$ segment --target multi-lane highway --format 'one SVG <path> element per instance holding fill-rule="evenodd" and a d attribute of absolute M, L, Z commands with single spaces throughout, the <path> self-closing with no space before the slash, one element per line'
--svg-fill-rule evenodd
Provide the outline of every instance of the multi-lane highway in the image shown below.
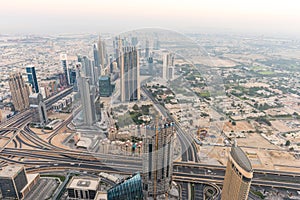
<path fill-rule="evenodd" d="M 15 148 L 3 147 L 0 157 L 2 161 L 0 164 L 7 163 L 17 163 L 24 164 L 29 172 L 60 171 L 73 169 L 83 171 L 99 172 L 101 171 L 126 174 L 131 174 L 142 169 L 142 161 L 140 157 L 127 156 L 104 154 L 82 151 L 64 149 L 51 144 L 51 136 L 46 141 L 41 139 L 38 135 L 31 131 L 27 124 L 30 122 L 31 114 L 28 110 L 20 114 L 0 125 L 0 129 L 2 137 L 7 137 L 15 144 Z M 180 141 L 183 146 L 182 151 L 182 162 L 174 162 L 174 167 L 173 180 L 184 183 L 214 183 L 222 186 L 225 172 L 225 167 L 216 165 L 207 165 L 198 163 L 197 152 L 191 137 L 186 133 L 181 130 L 179 124 L 176 124 L 177 133 Z M 300 180 L 300 173 L 287 172 L 267 170 L 255 169 L 254 176 L 252 184 L 254 185 L 278 188 L 296 189 L 300 190 L 300 183 L 294 180 Z M 156 105 L 165 117 L 171 117 L 165 108 L 160 105 L 149 93 L 147 90 L 143 90 Z M 60 128 L 70 122 L 71 116 Z M 52 135 L 56 134 L 58 130 L 55 130 Z M 22 148 L 26 146 L 32 149 Z M 11 137 L 12 133 L 18 132 Z"/>
<path fill-rule="evenodd" d="M 29 170 L 34 171 L 42 170 L 43 171 L 49 171 L 67 169 L 73 168 L 78 170 L 99 172 L 100 171 L 106 171 L 118 173 L 130 174 L 142 170 L 142 160 L 138 157 L 132 157 L 116 155 L 111 155 L 87 152 L 82 152 L 63 150 L 35 150 L 21 149 L 5 148 L 2 153 L 1 159 L 5 160 L 8 162 L 15 162 L 24 164 L 29 167 Z M 198 163 L 184 162 L 174 162 L 174 180 L 181 182 L 206 183 L 214 183 L 220 185 L 222 185 L 225 173 L 225 167 L 216 165 L 207 165 Z M 293 180 L 300 180 L 300 173 L 284 172 L 268 170 L 255 170 L 252 185 L 265 186 L 277 188 L 296 189 L 300 189 L 300 183 Z M 7 158 L 12 155 L 15 157 L 27 158 L 26 160 L 18 161 L 13 158 Z"/>

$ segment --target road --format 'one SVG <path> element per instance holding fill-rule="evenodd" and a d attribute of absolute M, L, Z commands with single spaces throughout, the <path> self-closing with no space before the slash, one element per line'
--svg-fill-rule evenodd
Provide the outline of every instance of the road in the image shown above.
<path fill-rule="evenodd" d="M 190 134 L 185 132 L 180 126 L 180 125 L 168 111 L 168 110 L 161 105 L 152 95 L 147 89 L 145 86 L 140 87 L 146 96 L 152 101 L 154 105 L 160 112 L 164 117 L 169 119 L 175 123 L 176 132 L 180 142 L 181 146 L 181 157 L 182 161 L 186 161 L 199 162 L 197 149 L 193 138 Z"/>
<path fill-rule="evenodd" d="M 28 172 L 38 172 L 61 171 L 73 169 L 83 171 L 98 172 L 102 171 L 107 172 L 126 174 L 130 174 L 142 170 L 142 161 L 139 157 L 115 155 L 64 149 L 55 146 L 48 141 L 44 141 L 31 131 L 27 125 L 30 121 L 31 113 L 25 111 L 4 124 L 0 124 L 2 129 L 1 135 L 7 135 L 7 132 L 11 133 L 18 131 L 10 141 L 14 141 L 15 148 L 3 147 L 0 157 L 3 161 L 0 163 L 17 163 L 25 165 Z M 173 180 L 184 183 L 214 183 L 222 186 L 225 172 L 225 167 L 216 165 L 208 165 L 197 163 L 197 156 L 190 138 L 180 128 L 179 124 L 176 124 L 177 133 L 186 149 L 182 154 L 182 162 L 174 162 Z M 300 173 L 267 170 L 255 169 L 254 172 L 253 185 L 278 188 L 293 189 L 300 189 L 300 183 L 294 180 L 300 180 Z M 165 116 L 171 117 L 165 109 L 154 101 Z M 23 145 L 30 146 L 35 149 L 22 149 Z M 185 184 L 181 191 L 188 193 L 186 185 Z M 11 127 L 17 128 L 17 130 L 12 128 Z"/>

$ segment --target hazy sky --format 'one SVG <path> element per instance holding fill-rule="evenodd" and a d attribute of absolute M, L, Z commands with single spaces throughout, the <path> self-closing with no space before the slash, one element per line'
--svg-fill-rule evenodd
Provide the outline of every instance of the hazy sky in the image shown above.
<path fill-rule="evenodd" d="M 300 0 L 193 0 L 104 0 L 0 0 L 0 33 L 54 33 L 77 32 L 114 32 L 146 27 L 158 27 L 177 30 L 187 32 L 209 29 L 223 31 L 239 32 L 238 31 L 259 33 L 280 33 L 300 35 Z"/>

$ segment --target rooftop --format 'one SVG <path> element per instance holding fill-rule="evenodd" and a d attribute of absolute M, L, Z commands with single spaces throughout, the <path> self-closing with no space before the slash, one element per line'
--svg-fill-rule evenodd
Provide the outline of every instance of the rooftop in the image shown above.
<path fill-rule="evenodd" d="M 96 191 L 98 189 L 99 181 L 100 183 L 100 178 L 82 177 L 73 177 L 67 186 L 67 188 L 77 189 L 94 190 Z"/>
<path fill-rule="evenodd" d="M 252 166 L 248 158 L 244 152 L 241 148 L 237 146 L 233 146 L 231 149 L 231 153 L 230 151 L 232 157 L 238 165 L 244 169 L 245 171 L 250 172 L 252 171 Z"/>
<path fill-rule="evenodd" d="M 9 165 L 7 166 L 2 168 L 2 170 L 0 172 L 0 177 L 11 178 L 15 176 L 17 174 L 23 169 L 25 168 L 21 165 Z"/>

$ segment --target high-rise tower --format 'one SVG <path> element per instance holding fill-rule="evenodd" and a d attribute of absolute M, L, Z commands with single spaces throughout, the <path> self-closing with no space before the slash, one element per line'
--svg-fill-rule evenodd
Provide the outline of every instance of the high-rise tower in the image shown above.
<path fill-rule="evenodd" d="M 98 44 L 98 51 L 99 63 L 101 66 L 101 70 L 99 71 L 102 71 L 103 67 L 104 69 L 105 61 L 105 44 L 103 40 L 102 41 L 101 36 L 99 36 L 98 42 L 97 46 Z"/>
<path fill-rule="evenodd" d="M 152 76 L 155 74 L 154 70 L 153 57 L 150 57 L 146 60 L 148 60 L 148 65 L 149 75 L 153 75 Z"/>
<path fill-rule="evenodd" d="M 46 125 L 48 122 L 48 120 L 46 106 L 43 100 L 42 94 L 38 93 L 36 93 L 29 96 L 30 107 L 32 111 L 35 113 L 32 118 L 32 122 L 38 124 L 42 126 Z"/>
<path fill-rule="evenodd" d="M 168 54 L 163 54 L 163 63 L 162 74 L 162 78 L 166 80 L 168 79 Z"/>
<path fill-rule="evenodd" d="M 93 46 L 93 53 L 95 64 L 96 67 L 100 68 L 100 62 L 99 57 L 98 46 L 99 45 L 95 44 Z"/>
<path fill-rule="evenodd" d="M 146 40 L 145 53 L 145 57 L 147 60 L 150 56 L 150 51 L 149 44 L 149 40 Z"/>
<path fill-rule="evenodd" d="M 154 199 L 161 195 L 168 193 L 170 189 L 172 180 L 173 156 L 173 146 L 175 134 L 175 128 L 173 122 L 166 122 L 162 123 L 158 123 L 154 125 L 150 125 L 146 127 L 146 136 L 143 140 L 144 145 L 143 152 L 144 150 L 143 163 L 143 189 L 146 197 L 150 197 Z"/>
<path fill-rule="evenodd" d="M 82 107 L 83 125 L 86 126 L 91 126 L 95 123 L 97 119 L 96 116 L 95 97 L 95 90 L 94 86 L 90 86 L 90 80 L 89 78 L 82 75 L 81 63 L 76 64 L 78 89 L 80 93 L 80 95 Z"/>
<path fill-rule="evenodd" d="M 227 164 L 225 176 L 223 185 L 222 194 L 222 200 L 244 200 L 248 199 L 248 195 L 250 188 L 251 182 L 253 175 L 253 170 L 250 162 L 248 158 L 241 148 L 235 145 L 231 148 L 231 149 Z"/>
<path fill-rule="evenodd" d="M 135 47 L 125 47 L 122 52 L 121 50 L 120 53 L 120 57 L 118 58 L 118 62 L 120 65 L 120 90 L 121 100 L 122 102 L 129 101 L 135 101 L 140 99 L 140 86 L 139 65 L 139 58 L 137 50 Z"/>
<path fill-rule="evenodd" d="M 28 82 L 31 84 L 32 90 L 34 93 L 39 93 L 39 87 L 36 75 L 35 67 L 33 66 L 28 66 L 27 68 L 26 66 L 26 71 L 28 79 Z"/>
<path fill-rule="evenodd" d="M 87 56 L 78 56 L 78 61 L 80 62 L 82 67 L 81 72 L 83 72 L 85 77 L 89 78 L 89 84 L 94 85 L 95 85 L 97 81 L 96 77 L 98 76 L 95 73 L 94 63 L 92 62 L 91 61 Z"/>
<path fill-rule="evenodd" d="M 164 53 L 163 56 L 163 65 L 162 74 L 162 78 L 166 80 L 169 80 L 173 78 L 174 62 L 174 55 L 169 53 Z M 170 73 L 171 71 L 171 75 Z"/>
<path fill-rule="evenodd" d="M 12 97 L 13 104 L 16 111 L 22 111 L 28 108 L 29 108 L 29 89 L 27 85 L 25 84 L 23 79 L 21 73 L 14 73 L 16 74 L 11 74 L 9 78 L 9 85 Z"/>
<path fill-rule="evenodd" d="M 70 79 L 68 66 L 67 59 L 67 55 L 65 54 L 61 54 L 60 56 L 61 64 L 63 68 L 65 78 L 67 81 L 67 85 L 70 85 Z"/>

